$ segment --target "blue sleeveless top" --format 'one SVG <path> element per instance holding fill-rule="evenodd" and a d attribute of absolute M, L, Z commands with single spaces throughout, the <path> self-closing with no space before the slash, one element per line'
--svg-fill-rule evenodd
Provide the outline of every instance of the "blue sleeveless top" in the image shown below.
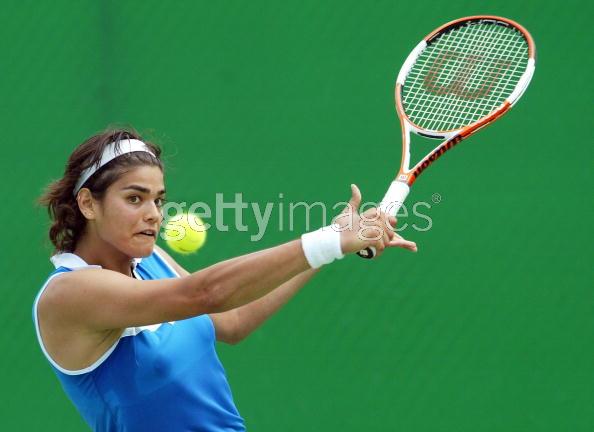
<path fill-rule="evenodd" d="M 69 252 L 51 257 L 56 269 L 52 272 L 37 296 L 33 306 L 33 318 L 39 343 L 66 393 L 90 427 L 95 431 L 124 431 L 128 432 L 169 431 L 245 431 L 244 422 L 236 409 L 225 373 L 215 351 L 215 333 L 213 323 L 207 314 L 180 321 L 125 329 L 121 336 L 107 352 L 93 364 L 83 370 L 67 370 L 61 367 L 49 356 L 43 344 L 37 318 L 37 307 L 39 300 L 49 281 L 63 272 L 102 267 L 88 265 L 79 257 Z M 155 250 L 149 257 L 135 260 L 133 272 L 136 278 L 147 280 L 178 277 L 176 273 Z"/>

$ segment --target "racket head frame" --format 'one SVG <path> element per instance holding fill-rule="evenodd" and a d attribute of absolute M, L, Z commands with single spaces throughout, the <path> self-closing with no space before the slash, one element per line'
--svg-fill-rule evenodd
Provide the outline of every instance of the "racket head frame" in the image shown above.
<path fill-rule="evenodd" d="M 521 97 L 531 80 L 535 69 L 535 45 L 531 35 L 525 28 L 513 20 L 493 15 L 478 15 L 465 17 L 448 22 L 427 35 L 410 53 L 400 70 L 396 81 L 395 92 L 395 100 L 396 110 L 401 123 L 402 139 L 402 154 L 400 168 L 396 176 L 396 181 L 405 183 L 410 187 L 427 167 L 459 142 L 500 117 L 510 109 Z M 528 46 L 528 59 L 527 66 L 514 90 L 499 107 L 492 111 L 486 116 L 473 123 L 462 128 L 442 131 L 423 128 L 415 124 L 406 114 L 402 102 L 402 90 L 407 76 L 418 58 L 431 42 L 435 40 L 441 35 L 470 22 L 483 22 L 513 27 L 522 34 Z M 428 138 L 445 140 L 410 168 L 410 136 L 411 132 Z"/>
<path fill-rule="evenodd" d="M 391 184 L 379 205 L 382 211 L 395 216 L 407 197 L 411 186 L 426 168 L 450 149 L 467 137 L 496 120 L 508 111 L 521 97 L 531 80 L 535 69 L 535 44 L 529 32 L 519 24 L 509 19 L 491 15 L 482 15 L 465 17 L 446 23 L 429 34 L 414 48 L 405 61 L 397 77 L 395 89 L 396 110 L 401 123 L 402 139 L 402 149 L 401 164 L 395 179 Z M 402 102 L 402 90 L 407 76 L 417 59 L 430 43 L 446 32 L 472 21 L 479 21 L 513 27 L 522 34 L 528 46 L 528 59 L 526 68 L 512 92 L 503 102 L 500 106 L 492 110 L 489 114 L 462 128 L 442 131 L 423 128 L 412 122 L 405 112 Z M 445 140 L 414 165 L 410 168 L 410 140 L 411 132 L 429 138 Z M 377 255 L 374 247 L 368 247 L 357 254 L 363 258 L 372 259 Z"/>

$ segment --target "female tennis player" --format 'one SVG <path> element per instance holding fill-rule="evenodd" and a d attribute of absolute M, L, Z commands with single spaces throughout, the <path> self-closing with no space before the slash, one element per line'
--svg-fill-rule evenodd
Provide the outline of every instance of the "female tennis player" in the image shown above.
<path fill-rule="evenodd" d="M 52 223 L 49 234 L 56 253 L 50 258 L 56 268 L 40 290 L 33 307 L 33 316 L 39 344 L 66 393 L 90 427 L 96 431 L 244 431 L 244 421 L 235 406 L 224 370 L 215 352 L 215 340 L 234 344 L 245 338 L 293 296 L 321 266 L 370 246 L 381 254 L 386 247 L 400 247 L 416 251 L 416 244 L 405 240 L 386 227 L 395 226 L 396 220 L 372 208 L 361 215 L 353 210 L 351 223 L 343 221 L 282 245 L 225 261 L 193 273 L 186 271 L 155 243 L 163 217 L 161 209 L 165 194 L 163 166 L 157 146 L 141 138 L 134 130 L 120 129 L 103 132 L 90 138 L 77 147 L 68 160 L 63 177 L 49 185 L 39 202 L 47 206 Z M 354 185 L 349 208 L 356 210 L 362 197 Z M 378 235 L 361 234 L 369 231 L 382 233 Z"/>

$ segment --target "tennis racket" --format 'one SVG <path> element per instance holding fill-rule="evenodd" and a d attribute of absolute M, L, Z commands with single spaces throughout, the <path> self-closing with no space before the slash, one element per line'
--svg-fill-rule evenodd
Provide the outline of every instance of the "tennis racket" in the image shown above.
<path fill-rule="evenodd" d="M 432 163 L 457 144 L 483 127 L 498 119 L 517 102 L 529 84 L 535 68 L 535 47 L 531 36 L 524 28 L 512 20 L 495 16 L 471 16 L 452 21 L 438 28 L 423 39 L 409 55 L 398 74 L 395 90 L 396 107 L 402 130 L 402 154 L 400 168 L 379 205 L 380 210 L 395 216 L 409 193 L 411 187 L 418 178 Z M 410 142 L 411 132 L 423 137 L 444 140 L 410 168 Z M 372 246 L 357 253 L 364 258 L 374 258 L 376 251 Z"/>

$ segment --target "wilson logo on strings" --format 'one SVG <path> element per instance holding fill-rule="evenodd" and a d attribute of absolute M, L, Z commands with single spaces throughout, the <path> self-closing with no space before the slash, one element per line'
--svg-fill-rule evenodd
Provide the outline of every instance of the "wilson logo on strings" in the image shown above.
<path fill-rule="evenodd" d="M 509 67 L 511 62 L 505 59 L 485 59 L 481 56 L 470 54 L 466 55 L 453 51 L 444 51 L 438 55 L 423 80 L 424 87 L 429 93 L 439 96 L 454 95 L 464 99 L 472 100 L 485 97 L 489 95 L 494 86 Z M 476 71 L 480 66 L 483 70 Z M 491 64 L 486 64 L 487 60 Z"/>

